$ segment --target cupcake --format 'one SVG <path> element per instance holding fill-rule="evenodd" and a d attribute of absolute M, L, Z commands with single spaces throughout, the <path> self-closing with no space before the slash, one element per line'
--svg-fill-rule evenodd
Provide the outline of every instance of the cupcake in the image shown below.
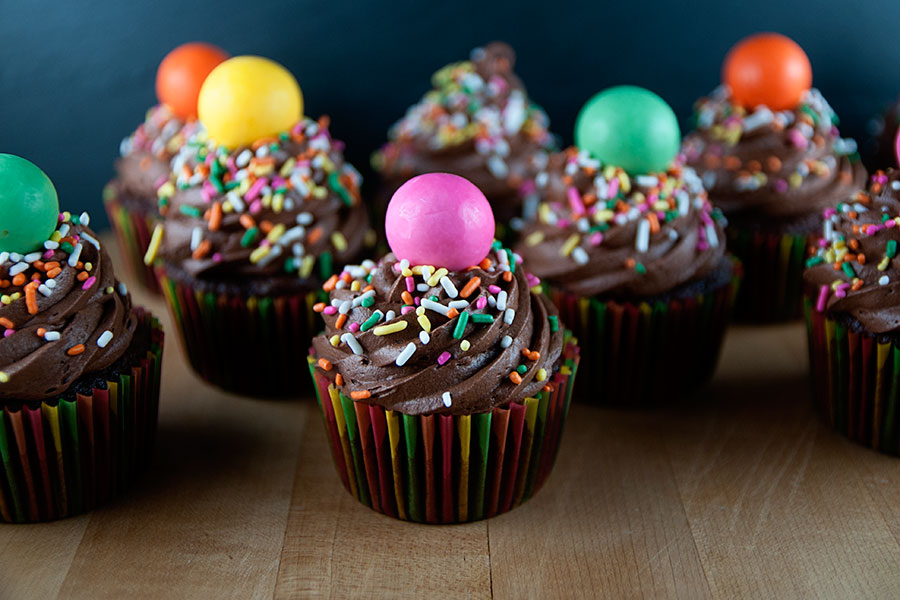
<path fill-rule="evenodd" d="M 532 289 L 537 283 L 511 251 L 492 241 L 495 221 L 485 196 L 467 180 L 450 174 L 431 174 L 414 177 L 396 191 L 387 211 L 387 239 L 393 251 L 376 263 L 369 261 L 346 267 L 324 287 L 330 297 L 321 307 L 326 332 L 314 339 L 309 363 L 336 465 L 345 486 L 359 501 L 377 511 L 399 519 L 433 523 L 468 522 L 504 513 L 532 496 L 543 484 L 553 464 L 568 407 L 579 354 L 574 341 L 564 329 L 551 302 Z"/>
<path fill-rule="evenodd" d="M 578 146 L 553 155 L 534 181 L 541 200 L 536 219 L 525 226 L 515 250 L 544 285 L 564 320 L 582 344 L 582 363 L 592 372 L 592 385 L 580 387 L 579 398 L 613 406 L 635 407 L 667 402 L 705 381 L 713 372 L 737 287 L 740 269 L 725 251 L 724 218 L 711 205 L 699 178 L 677 155 L 680 137 L 676 116 L 662 99 L 641 87 L 621 86 L 602 91 L 589 101 L 579 114 L 575 138 Z"/>
<path fill-rule="evenodd" d="M 381 174 L 384 183 L 379 202 L 382 215 L 394 190 L 411 176 L 433 172 L 449 172 L 465 177 L 479 187 L 491 203 L 501 237 L 510 225 L 516 226 L 523 209 L 523 201 L 528 191 L 526 184 L 545 166 L 548 154 L 556 145 L 548 129 L 549 119 L 542 109 L 530 101 L 521 81 L 514 72 L 515 54 L 508 45 L 496 42 L 472 51 L 470 60 L 447 65 L 432 76 L 433 89 L 407 111 L 406 115 L 389 130 L 389 140 L 372 158 L 373 167 Z"/>
<path fill-rule="evenodd" d="M 221 64 L 209 75 L 200 93 L 199 114 L 205 128 L 187 140 L 172 161 L 172 176 L 158 191 L 162 221 L 154 233 L 146 258 L 148 265 L 158 258 L 160 282 L 192 366 L 204 379 L 227 390 L 254 396 L 294 395 L 308 388 L 308 378 L 297 376 L 296 365 L 305 361 L 309 340 L 318 328 L 311 308 L 323 298 L 322 283 L 334 279 L 336 265 L 359 259 L 368 229 L 368 217 L 359 195 L 360 174 L 343 159 L 343 143 L 331 138 L 327 116 L 315 121 L 302 116 L 302 96 L 294 77 L 277 63 L 258 57 L 236 57 Z"/>
<path fill-rule="evenodd" d="M 866 176 L 853 140 L 841 138 L 837 128 L 838 118 L 818 90 L 811 88 L 812 76 L 808 59 L 798 44 L 779 34 L 761 34 L 744 39 L 729 52 L 723 70 L 724 85 L 695 104 L 695 130 L 685 138 L 684 147 L 687 162 L 701 177 L 712 202 L 728 217 L 728 247 L 744 264 L 745 277 L 735 313 L 743 320 L 770 321 L 797 318 L 801 308 L 800 274 L 822 224 L 822 209 L 833 206 L 863 184 Z"/>
<path fill-rule="evenodd" d="M 177 47 L 163 60 L 157 73 L 156 87 L 159 104 L 149 109 L 142 124 L 130 135 L 123 140 L 120 146 L 120 157 L 115 163 L 116 177 L 104 188 L 104 204 L 130 277 L 152 291 L 159 292 L 155 274 L 143 261 L 157 217 L 157 188 L 168 180 L 170 170 L 169 162 L 187 138 L 197 132 L 196 111 L 197 94 L 204 78 L 219 63 L 227 58 L 227 54 L 216 47 L 200 43 L 190 43 Z"/>
<path fill-rule="evenodd" d="M 809 258 L 803 276 L 806 321 L 808 325 L 811 381 L 815 405 L 822 418 L 837 431 L 856 442 L 893 455 L 900 455 L 900 413 L 898 409 L 897 390 L 900 383 L 900 292 L 900 267 L 897 256 L 900 239 L 900 171 L 876 172 L 871 178 L 867 189 L 848 196 L 834 207 L 824 211 L 823 237 L 814 256 Z"/>
<path fill-rule="evenodd" d="M 133 306 L 125 285 L 116 280 L 108 254 L 91 228 L 88 214 L 59 213 L 57 195 L 49 179 L 28 160 L 0 153 L 0 268 L 0 456 L 4 457 L 0 477 L 0 522 L 13 523 L 47 521 L 82 513 L 113 499 L 126 489 L 147 464 L 156 428 L 163 335 L 158 323 L 148 312 Z"/>

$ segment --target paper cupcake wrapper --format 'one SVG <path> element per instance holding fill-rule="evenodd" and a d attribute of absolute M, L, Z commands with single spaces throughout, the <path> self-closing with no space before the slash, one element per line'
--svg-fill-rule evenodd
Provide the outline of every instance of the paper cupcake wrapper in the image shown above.
<path fill-rule="evenodd" d="M 186 283 L 167 276 L 164 269 L 159 268 L 160 285 L 187 356 L 194 370 L 207 381 L 228 391 L 258 397 L 298 395 L 309 391 L 309 381 L 303 371 L 297 372 L 297 366 L 305 364 L 310 339 L 317 331 L 316 321 L 319 317 L 311 307 L 322 298 L 315 292 L 290 296 L 252 297 L 198 290 Z"/>
<path fill-rule="evenodd" d="M 563 366 L 549 379 L 552 391 L 543 391 L 536 397 L 485 413 L 466 415 L 407 415 L 348 398 L 315 369 L 312 356 L 309 362 L 334 461 L 345 488 L 359 501 L 376 511 L 398 519 L 437 524 L 471 522 L 506 512 L 527 500 L 543 485 L 554 463 L 571 399 L 572 387 L 579 360 L 577 346 L 567 342 Z"/>
<path fill-rule="evenodd" d="M 560 310 L 560 318 L 578 339 L 581 347 L 581 366 L 590 374 L 588 383 L 583 382 L 576 390 L 576 400 L 586 402 L 625 408 L 639 408 L 667 403 L 706 382 L 715 370 L 725 330 L 730 320 L 740 280 L 740 266 L 736 261 L 734 275 L 729 282 L 699 295 L 665 302 L 622 303 L 581 297 L 545 286 L 544 290 Z"/>
<path fill-rule="evenodd" d="M 853 331 L 848 325 L 815 310 L 815 300 L 807 297 L 804 301 L 804 315 L 806 319 L 809 344 L 811 386 L 815 407 L 821 418 L 835 430 L 855 442 L 887 454 L 900 455 L 900 346 L 891 341 L 882 341 L 870 333 Z"/>
<path fill-rule="evenodd" d="M 153 268 L 144 264 L 144 259 L 156 221 L 154 214 L 132 208 L 127 208 L 120 202 L 112 185 L 108 185 L 104 191 L 104 203 L 111 226 L 115 233 L 120 252 L 132 281 L 137 281 L 148 290 L 154 293 L 161 293 Z"/>
<path fill-rule="evenodd" d="M 726 229 L 728 250 L 743 262 L 744 276 L 735 309 L 735 318 L 742 321 L 769 322 L 797 319 L 801 316 L 802 304 L 802 272 L 809 254 L 809 250 L 815 239 L 814 235 L 773 234 L 740 230 L 730 226 Z"/>
<path fill-rule="evenodd" d="M 107 382 L 108 389 L 94 389 L 90 395 L 78 394 L 74 400 L 45 401 L 35 407 L 25 406 L 17 410 L 3 409 L 0 418 L 0 522 L 19 523 L 48 521 L 83 513 L 111 500 L 127 489 L 148 463 L 155 435 L 157 422 L 163 335 L 160 325 L 149 313 L 139 312 L 140 327 L 151 328 L 151 347 L 140 362 L 131 366 L 129 373 Z"/>

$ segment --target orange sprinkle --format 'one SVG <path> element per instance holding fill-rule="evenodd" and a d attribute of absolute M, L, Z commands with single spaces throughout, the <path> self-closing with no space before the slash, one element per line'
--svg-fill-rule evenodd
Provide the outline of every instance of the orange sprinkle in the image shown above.
<path fill-rule="evenodd" d="M 12 329 L 14 328 L 14 324 L 12 321 L 5 317 L 0 317 L 0 326 L 2 326 L 8 329 Z"/>
<path fill-rule="evenodd" d="M 223 215 L 221 203 L 217 201 L 213 203 L 210 211 L 210 215 L 208 225 L 209 231 L 217 231 L 220 227 Z"/>
<path fill-rule="evenodd" d="M 446 317 L 447 315 L 448 319 L 452 319 L 458 316 L 459 312 L 454 308 L 449 308 Z"/>
<path fill-rule="evenodd" d="M 629 258 L 625 260 L 625 264 L 626 268 L 630 269 L 634 267 L 636 263 L 634 259 L 633 258 Z"/>
<path fill-rule="evenodd" d="M 307 236 L 307 240 L 310 245 L 316 244 L 321 237 L 323 233 L 321 227 L 317 226 L 310 231 Z"/>
<path fill-rule="evenodd" d="M 244 212 L 239 219 L 240 224 L 246 229 L 250 229 L 256 226 L 255 220 L 248 214 Z"/>
<path fill-rule="evenodd" d="M 847 244 L 852 250 L 857 251 L 859 248 L 859 243 L 857 239 L 855 239 L 851 238 L 847 243 Z"/>
<path fill-rule="evenodd" d="M 61 273 L 61 268 L 57 267 L 56 268 L 50 269 L 47 273 L 47 277 L 51 279 L 54 278 Z"/>
<path fill-rule="evenodd" d="M 313 307 L 314 312 L 320 313 L 324 311 L 326 305 L 324 302 L 321 302 L 314 304 Z"/>
<path fill-rule="evenodd" d="M 511 271 L 505 271 L 502 277 L 505 282 L 511 282 L 513 279 L 513 275 Z"/>
<path fill-rule="evenodd" d="M 650 224 L 650 229 L 651 233 L 657 233 L 660 228 L 659 222 L 656 214 L 652 212 L 648 212 L 646 217 Z"/>
<path fill-rule="evenodd" d="M 212 248 L 211 242 L 208 240 L 203 240 L 198 246 L 192 254 L 192 258 L 197 259 L 201 259 L 208 255 Z"/>
<path fill-rule="evenodd" d="M 67 354 L 70 356 L 75 356 L 80 354 L 84 352 L 85 348 L 84 344 L 79 344 L 72 347 L 67 350 Z"/>
<path fill-rule="evenodd" d="M 861 253 L 858 253 L 856 258 L 857 262 L 861 265 L 865 265 L 866 261 L 866 259 L 865 254 Z"/>
<path fill-rule="evenodd" d="M 771 156 L 766 159 L 766 166 L 769 171 L 773 173 L 781 171 L 782 164 L 781 160 L 775 156 Z"/>
<path fill-rule="evenodd" d="M 263 233 L 267 234 L 272 230 L 273 226 L 273 225 L 270 221 L 266 220 L 260 222 L 259 226 Z"/>
<path fill-rule="evenodd" d="M 460 291 L 459 294 L 462 298 L 467 298 L 476 290 L 481 283 L 481 278 L 476 276 L 470 279 Z"/>
<path fill-rule="evenodd" d="M 855 291 L 861 288 L 863 284 L 863 280 L 861 279 L 856 279 L 853 283 L 851 287 L 852 290 Z"/>
<path fill-rule="evenodd" d="M 514 371 L 510 373 L 509 378 L 514 384 L 518 385 L 522 383 L 522 379 L 518 372 Z"/>
<path fill-rule="evenodd" d="M 724 165 L 725 169 L 733 171 L 738 170 L 741 166 L 741 161 L 738 157 L 731 155 L 725 157 L 724 161 Z"/>
<path fill-rule="evenodd" d="M 86 271 L 81 271 L 76 277 L 76 279 L 83 282 L 84 281 L 89 277 L 89 273 Z"/>
<path fill-rule="evenodd" d="M 337 373 L 335 376 L 335 383 L 338 387 L 343 385 L 343 378 L 341 374 Z"/>
<path fill-rule="evenodd" d="M 26 275 L 25 277 L 24 273 L 20 273 L 16 275 L 15 275 L 12 280 L 13 285 L 17 286 L 21 286 L 25 284 L 26 280 Z"/>
<path fill-rule="evenodd" d="M 354 391 L 350 393 L 352 400 L 360 400 L 367 399 L 371 397 L 371 392 L 368 390 L 362 390 L 360 391 Z"/>
<path fill-rule="evenodd" d="M 30 284 L 24 288 L 26 301 L 26 306 L 29 314 L 33 315 L 38 313 L 38 307 L 36 295 L 36 284 Z"/>
<path fill-rule="evenodd" d="M 479 264 L 480 268 L 481 268 L 486 271 L 490 269 L 492 267 L 493 263 L 490 258 L 484 258 Z"/>
<path fill-rule="evenodd" d="M 415 304 L 412 295 L 407 291 L 405 290 L 401 292 L 401 298 L 404 304 L 411 305 Z"/>
<path fill-rule="evenodd" d="M 318 365 L 323 369 L 326 371 L 330 371 L 333 367 L 332 363 L 326 359 L 321 357 L 318 361 Z"/>
<path fill-rule="evenodd" d="M 329 292 L 333 291 L 338 281 L 338 276 L 334 273 L 323 285 L 322 287 L 324 291 Z"/>
<path fill-rule="evenodd" d="M 46 329 L 42 327 L 40 327 L 36 330 L 36 333 L 39 337 L 43 337 L 46 333 Z"/>
<path fill-rule="evenodd" d="M 341 329 L 344 325 L 348 319 L 348 318 L 347 314 L 339 314 L 339 315 L 336 320 L 335 325 L 337 329 Z"/>

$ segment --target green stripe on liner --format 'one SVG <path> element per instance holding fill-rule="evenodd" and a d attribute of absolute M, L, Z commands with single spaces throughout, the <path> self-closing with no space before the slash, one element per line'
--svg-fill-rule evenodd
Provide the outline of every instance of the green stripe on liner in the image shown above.
<path fill-rule="evenodd" d="M 16 477 L 13 463 L 9 437 L 6 424 L 7 418 L 3 412 L 0 412 L 0 459 L 2 459 L 4 469 L 12 500 L 12 506 L 8 506 L 13 512 L 13 519 L 17 522 L 25 521 L 24 510 L 21 504 L 20 491 L 19 483 Z"/>
<path fill-rule="evenodd" d="M 484 518 L 486 487 L 486 479 L 488 467 L 492 413 L 472 414 L 472 438 L 473 446 L 470 453 L 470 514 L 472 520 L 479 520 Z"/>
<path fill-rule="evenodd" d="M 418 441 L 420 430 L 419 417 L 401 414 L 402 418 L 404 438 L 406 447 L 407 463 L 407 506 L 410 519 L 417 522 L 424 522 L 422 502 L 419 491 L 421 479 L 418 468 L 418 456 L 419 452 Z"/>

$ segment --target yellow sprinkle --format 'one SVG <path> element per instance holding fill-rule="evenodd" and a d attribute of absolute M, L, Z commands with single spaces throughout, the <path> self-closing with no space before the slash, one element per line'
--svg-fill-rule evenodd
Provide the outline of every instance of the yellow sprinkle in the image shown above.
<path fill-rule="evenodd" d="M 314 198 L 319 199 L 323 199 L 327 196 L 328 192 L 327 188 L 321 187 L 317 187 L 311 191 Z"/>
<path fill-rule="evenodd" d="M 577 234 L 572 234 L 566 241 L 560 249 L 560 255 L 565 256 L 569 256 L 578 244 L 581 237 Z"/>
<path fill-rule="evenodd" d="M 379 336 L 391 334 L 404 330 L 407 326 L 408 322 L 404 320 L 400 320 L 392 323 L 376 327 L 372 330 L 375 336 Z"/>
<path fill-rule="evenodd" d="M 268 254 L 270 251 L 268 246 L 260 246 L 251 253 L 249 258 L 251 263 L 255 264 Z"/>
<path fill-rule="evenodd" d="M 9 377 L 7 373 L 2 371 L 0 371 L 0 383 L 6 383 L 9 381 Z"/>
<path fill-rule="evenodd" d="M 6 305 L 10 304 L 12 300 L 11 299 L 9 295 L 5 295 L 0 296 L 0 303 Z"/>
<path fill-rule="evenodd" d="M 62 237 L 62 236 L 58 230 L 52 233 L 50 238 L 52 242 L 53 241 L 58 242 Z"/>
<path fill-rule="evenodd" d="M 631 189 L 631 180 L 624 172 L 620 171 L 618 175 L 618 178 L 620 182 L 620 188 L 623 192 L 627 194 Z"/>
<path fill-rule="evenodd" d="M 614 211 L 607 209 L 603 209 L 605 210 L 600 210 L 595 213 L 594 218 L 595 222 L 600 223 L 606 222 L 613 219 L 615 215 Z"/>
<path fill-rule="evenodd" d="M 356 292 L 360 290 L 361 289 L 361 285 L 359 280 L 353 280 L 350 286 L 350 290 L 354 292 Z"/>
<path fill-rule="evenodd" d="M 251 184 L 250 178 L 246 178 L 241 181 L 240 185 L 236 188 L 237 194 L 242 197 L 244 196 L 249 189 Z"/>
<path fill-rule="evenodd" d="M 312 255 L 308 255 L 303 258 L 299 272 L 300 278 L 305 278 L 309 277 L 311 273 L 314 266 L 315 259 Z"/>
<path fill-rule="evenodd" d="M 802 176 L 798 173 L 792 173 L 788 178 L 788 182 L 791 188 L 799 188 L 802 183 Z"/>
<path fill-rule="evenodd" d="M 160 186 L 157 190 L 157 196 L 160 198 L 169 198 L 173 196 L 176 190 L 174 184 L 171 182 L 166 182 Z"/>
<path fill-rule="evenodd" d="M 340 336 L 336 334 L 332 336 L 329 340 L 332 346 L 336 347 L 339 345 L 340 341 Z"/>
<path fill-rule="evenodd" d="M 269 232 L 266 239 L 271 243 L 275 243 L 284 233 L 286 228 L 285 224 L 279 223 L 273 227 Z"/>
<path fill-rule="evenodd" d="M 431 333 L 431 325 L 430 321 L 426 315 L 420 314 L 417 318 L 417 320 L 423 330 L 427 333 Z M 418 307 L 423 309 L 424 313 L 424 307 Z"/>
<path fill-rule="evenodd" d="M 278 193 L 273 196 L 272 205 L 273 210 L 276 214 L 282 212 L 284 205 L 284 194 Z"/>
<path fill-rule="evenodd" d="M 571 370 L 568 366 L 564 365 L 560 367 L 560 374 L 565 375 L 569 375 L 571 374 Z"/>
<path fill-rule="evenodd" d="M 416 265 L 411 268 L 411 270 L 414 275 L 418 275 L 422 273 L 422 268 L 424 268 L 420 265 Z"/>
<path fill-rule="evenodd" d="M 92 263 L 88 262 L 86 263 L 84 263 L 84 269 L 89 272 L 93 269 L 93 267 Z"/>
<path fill-rule="evenodd" d="M 401 275 L 404 277 L 409 277 L 413 276 L 414 272 L 409 268 L 403 268 L 401 271 Z"/>
<path fill-rule="evenodd" d="M 886 256 L 878 263 L 877 268 L 880 271 L 884 271 L 888 267 L 890 262 L 890 258 Z"/>
<path fill-rule="evenodd" d="M 553 216 L 551 211 L 549 205 L 545 204 L 541 204 L 539 208 L 539 219 L 541 222 L 549 224 L 553 220 Z"/>
<path fill-rule="evenodd" d="M 547 374 L 546 369 L 542 368 L 537 371 L 536 376 L 537 381 L 543 381 L 547 379 Z"/>
<path fill-rule="evenodd" d="M 333 245 L 338 252 L 344 252 L 347 248 L 347 241 L 344 235 L 340 231 L 336 231 L 331 235 L 331 240 Z"/>
<path fill-rule="evenodd" d="M 545 238 L 545 234 L 541 231 L 535 231 L 527 236 L 525 241 L 528 246 L 535 246 L 542 242 Z"/>
<path fill-rule="evenodd" d="M 265 208 L 270 208 L 272 203 L 272 196 L 271 194 L 267 194 L 262 197 L 261 201 L 261 205 Z"/>
<path fill-rule="evenodd" d="M 425 314 L 425 308 L 422 306 L 418 306 L 415 311 L 418 316 L 421 316 Z"/>
<path fill-rule="evenodd" d="M 295 158 L 291 157 L 284 164 L 280 170 L 279 173 L 281 176 L 287 178 L 292 170 L 296 164 Z"/>
<path fill-rule="evenodd" d="M 226 200 L 222 204 L 222 209 L 224 213 L 228 214 L 232 213 L 234 209 L 232 204 L 231 203 L 231 202 Z"/>
<path fill-rule="evenodd" d="M 460 343 L 460 348 L 464 351 L 468 351 L 470 347 L 470 342 L 467 340 L 462 340 Z"/>
<path fill-rule="evenodd" d="M 107 286 L 109 287 L 105 288 L 105 293 L 110 294 L 114 292 L 114 288 L 111 286 Z"/>
<path fill-rule="evenodd" d="M 144 257 L 144 264 L 148 266 L 152 265 L 156 258 L 164 232 L 164 227 L 162 223 L 157 223 L 153 232 L 149 245 Z"/>
<path fill-rule="evenodd" d="M 429 286 L 433 287 L 437 285 L 442 277 L 448 274 L 448 270 L 442 267 L 435 272 L 426 282 Z"/>

